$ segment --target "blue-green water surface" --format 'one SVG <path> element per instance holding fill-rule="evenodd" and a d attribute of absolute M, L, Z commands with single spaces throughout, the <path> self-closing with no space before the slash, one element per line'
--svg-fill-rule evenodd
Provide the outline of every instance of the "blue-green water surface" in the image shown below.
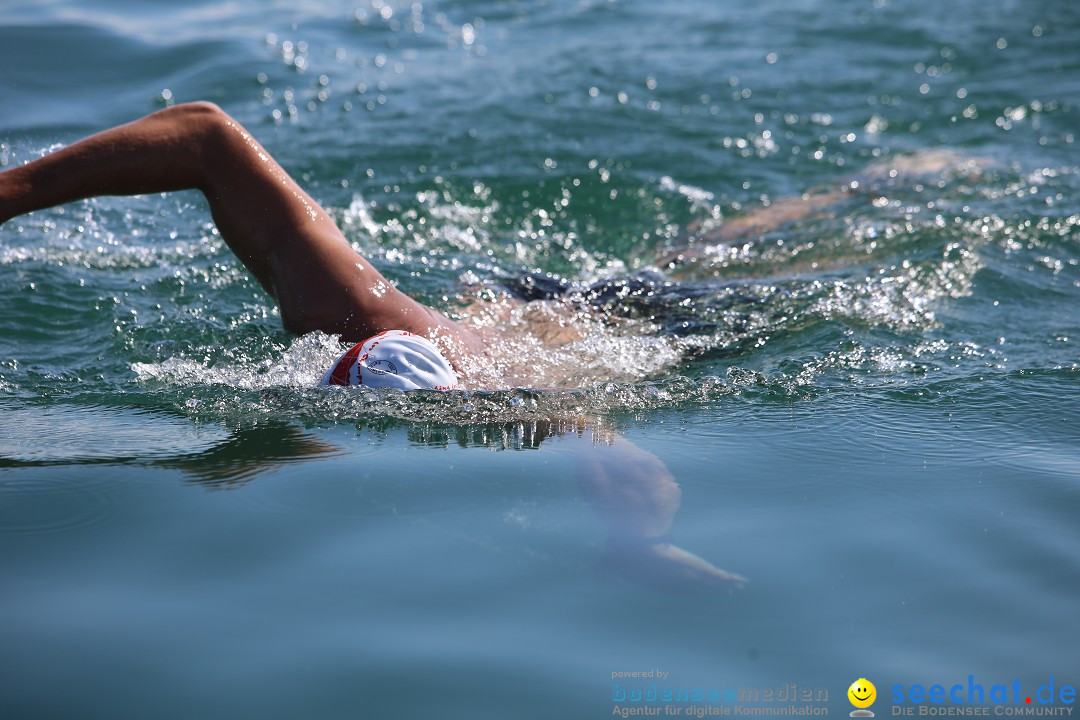
<path fill-rule="evenodd" d="M 539 359 L 561 369 L 560 388 L 406 394 L 328 391 L 311 386 L 341 347 L 335 337 L 287 335 L 271 302 L 223 244 L 197 193 L 90 199 L 16 219 L 0 228 L 0 718 L 603 718 L 633 708 L 696 712 L 803 707 L 846 717 L 848 685 L 861 676 L 878 685 L 877 716 L 895 714 L 894 686 L 1021 683 L 1025 696 L 987 709 L 1070 709 L 1076 704 L 1039 702 L 1039 685 L 1080 686 L 1080 209 L 1080 4 L 1058 1 L 801 0 L 648 2 L 638 0 L 202 2 L 11 0 L 0 6 L 0 166 L 11 167 L 85 135 L 180 101 L 213 100 L 242 122 L 338 221 L 350 241 L 403 289 L 452 314 L 521 278 L 554 275 L 573 288 L 607 287 L 585 339 Z M 618 694 L 654 684 L 681 689 L 811 688 L 820 702 L 635 702 Z M 625 540 L 646 530 L 745 581 L 712 583 L 681 575 Z M 848 190 L 826 207 L 783 217 L 791 197 Z M 612 675 L 661 669 L 665 679 Z"/>

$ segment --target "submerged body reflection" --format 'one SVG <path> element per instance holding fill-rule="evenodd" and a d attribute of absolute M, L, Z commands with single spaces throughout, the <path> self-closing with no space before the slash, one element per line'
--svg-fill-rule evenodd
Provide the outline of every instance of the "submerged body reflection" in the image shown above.
<path fill-rule="evenodd" d="M 667 537 L 681 503 L 681 488 L 661 459 L 599 423 L 580 421 L 562 423 L 546 421 L 472 426 L 408 425 L 409 439 L 418 445 L 517 450 L 546 448 L 573 461 L 577 485 L 606 532 L 606 551 L 597 568 L 603 576 L 667 591 L 679 591 L 742 588 L 746 578 L 717 568 L 714 564 L 669 542 Z M 284 465 L 338 455 L 347 451 L 291 424 L 258 426 L 236 430 L 228 439 L 200 453 L 156 460 L 148 464 L 183 471 L 194 482 L 213 489 L 237 486 Z M 376 429 L 384 432 L 398 423 L 390 421 Z"/>
<path fill-rule="evenodd" d="M 579 489 L 606 531 L 606 552 L 597 568 L 606 576 L 667 591 L 742 588 L 747 582 L 745 577 L 722 570 L 707 560 L 669 542 L 667 538 L 681 503 L 681 490 L 676 480 L 661 459 L 599 422 L 580 420 L 570 422 L 534 421 L 454 428 L 422 426 L 410 430 L 411 440 L 427 445 L 455 443 L 462 447 L 482 447 L 504 449 L 538 449 L 545 440 L 552 451 L 572 459 Z"/>

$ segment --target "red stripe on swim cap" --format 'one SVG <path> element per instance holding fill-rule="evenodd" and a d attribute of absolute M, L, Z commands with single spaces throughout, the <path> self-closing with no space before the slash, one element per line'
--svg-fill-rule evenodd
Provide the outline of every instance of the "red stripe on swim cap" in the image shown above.
<path fill-rule="evenodd" d="M 362 363 L 367 356 L 366 353 L 363 358 L 359 357 L 364 345 L 376 339 L 376 342 L 370 347 L 368 352 L 378 344 L 377 340 L 390 331 L 383 331 L 356 344 L 343 355 L 335 366 L 327 385 L 335 385 L 348 386 L 351 367 L 355 363 Z M 363 384 L 359 367 L 357 372 L 358 384 Z"/>
<path fill-rule="evenodd" d="M 349 385 L 349 372 L 352 365 L 357 359 L 362 349 L 363 343 L 358 343 L 345 353 L 335 366 L 328 382 L 329 385 L 338 385 L 345 386 Z"/>

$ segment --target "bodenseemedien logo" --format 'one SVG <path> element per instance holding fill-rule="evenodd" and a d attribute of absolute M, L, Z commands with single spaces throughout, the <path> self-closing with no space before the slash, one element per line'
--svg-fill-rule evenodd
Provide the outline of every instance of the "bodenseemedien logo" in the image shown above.
<path fill-rule="evenodd" d="M 858 678 L 848 689 L 848 697 L 850 702 L 856 709 L 851 712 L 849 717 L 874 717 L 874 713 L 868 709 L 873 704 L 876 699 L 876 688 L 871 682 L 864 678 Z"/>

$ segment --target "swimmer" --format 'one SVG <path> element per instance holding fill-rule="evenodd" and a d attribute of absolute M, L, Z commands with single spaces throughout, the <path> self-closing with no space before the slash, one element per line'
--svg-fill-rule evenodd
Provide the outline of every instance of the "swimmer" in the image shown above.
<path fill-rule="evenodd" d="M 447 389 L 463 386 L 507 387 L 518 374 L 492 337 L 455 321 L 399 291 L 355 251 L 331 218 L 239 123 L 214 104 L 200 102 L 174 106 L 85 139 L 29 163 L 0 172 L 0 224 L 24 213 L 98 195 L 130 195 L 193 189 L 203 192 L 224 241 L 278 305 L 285 329 L 299 334 L 319 330 L 356 344 L 323 374 L 322 384 Z M 565 428 L 537 427 L 534 435 L 556 437 L 555 451 L 572 455 L 581 491 L 607 529 L 608 542 L 603 568 L 619 577 L 660 587 L 741 587 L 745 580 L 669 543 L 666 539 L 682 496 L 677 483 L 660 459 L 593 422 L 590 438 L 582 436 L 587 420 L 577 417 Z M 840 187 L 779 201 L 713 226 L 691 225 L 677 243 L 653 261 L 668 274 L 659 278 L 684 277 L 698 265 L 707 266 L 711 250 L 836 210 L 847 199 L 869 199 L 876 187 L 897 177 L 939 177 L 949 171 L 978 171 L 980 163 L 944 150 L 876 163 Z M 572 315 L 556 300 L 566 289 L 556 280 L 526 277 L 516 299 L 510 296 L 472 309 L 472 317 L 489 320 L 504 335 L 523 330 L 543 345 L 556 346 L 581 338 L 592 328 L 583 314 Z M 557 369 L 520 356 L 517 364 L 528 366 L 540 386 L 558 385 Z M 632 279 L 586 288 L 595 298 L 622 297 L 636 280 Z M 579 363 L 567 363 L 570 372 L 580 381 L 584 370 Z M 230 459 L 223 475 L 228 481 L 237 471 Z M 498 368 L 495 376 L 476 368 Z"/>
<path fill-rule="evenodd" d="M 581 364 L 538 361 L 513 344 L 515 334 L 552 348 L 586 337 L 594 325 L 586 307 L 571 311 L 565 304 L 537 297 L 504 295 L 495 303 L 477 303 L 469 309 L 472 327 L 467 327 L 401 292 L 353 248 L 332 219 L 237 121 L 210 102 L 180 104 L 89 137 L 36 160 L 0 173 L 0 225 L 18 215 L 93 196 L 142 194 L 191 189 L 202 191 L 223 240 L 278 305 L 285 330 L 301 334 L 318 330 L 354 344 L 323 376 L 323 384 L 389 386 L 401 389 L 528 386 L 551 387 L 583 379 Z M 672 278 L 686 277 L 699 264 L 707 264 L 710 250 L 776 229 L 797 220 L 828 212 L 860 186 L 865 188 L 897 176 L 939 175 L 946 169 L 960 167 L 962 158 L 946 151 L 935 151 L 875 164 L 839 188 L 782 200 L 709 228 L 691 225 L 678 244 L 654 260 Z M 607 315 L 601 318 L 606 324 L 631 322 Z M 497 335 L 483 324 L 498 326 Z"/>
<path fill-rule="evenodd" d="M 82 140 L 43 157 L 0 173 L 0 225 L 21 214 L 81 199 L 103 195 L 130 195 L 196 189 L 203 193 L 224 241 L 278 305 L 285 329 L 297 333 L 320 331 L 356 344 L 324 373 L 321 384 L 387 386 L 403 389 L 453 389 L 484 356 L 486 349 L 482 336 L 399 291 L 354 250 L 331 218 L 239 123 L 214 104 L 201 102 L 174 106 Z M 555 450 L 575 457 L 581 487 L 608 529 L 609 549 L 603 564 L 607 572 L 670 589 L 684 585 L 707 588 L 741 586 L 745 581 L 670 543 L 665 539 L 679 504 L 680 490 L 660 459 L 609 432 L 594 441 L 583 437 L 584 420 L 565 431 L 550 430 L 562 439 Z M 556 316 L 549 325 L 560 330 L 556 343 L 575 332 Z"/>
<path fill-rule="evenodd" d="M 31 162 L 0 172 L 0 224 L 25 213 L 99 195 L 132 195 L 191 189 L 202 191 L 224 241 L 278 305 L 285 329 L 299 334 L 318 330 L 356 344 L 323 375 L 324 385 L 389 385 L 405 389 L 454 387 L 478 365 L 489 366 L 489 339 L 399 291 L 353 248 L 331 218 L 238 122 L 212 103 L 179 104 L 85 139 Z M 556 448 L 574 454 L 582 491 L 608 530 L 607 569 L 619 575 L 666 587 L 678 581 L 705 586 L 741 586 L 745 580 L 673 545 L 665 540 L 681 498 L 677 483 L 659 459 L 611 432 L 583 443 L 579 430 L 551 434 L 561 437 Z M 682 246 L 657 259 L 657 265 L 675 274 L 705 257 L 707 248 L 767 232 L 790 222 L 824 212 L 848 195 L 842 190 L 803 195 L 730 220 L 716 228 L 690 228 Z M 559 312 L 559 306 L 539 301 L 494 303 L 475 312 L 506 320 L 501 329 L 528 326 L 531 336 L 554 346 L 588 333 L 589 326 Z M 868 182 L 895 177 L 894 173 L 935 173 L 958 164 L 956 157 L 940 154 L 919 156 L 900 168 L 878 164 L 864 174 Z M 553 385 L 551 373 L 539 373 Z"/>

